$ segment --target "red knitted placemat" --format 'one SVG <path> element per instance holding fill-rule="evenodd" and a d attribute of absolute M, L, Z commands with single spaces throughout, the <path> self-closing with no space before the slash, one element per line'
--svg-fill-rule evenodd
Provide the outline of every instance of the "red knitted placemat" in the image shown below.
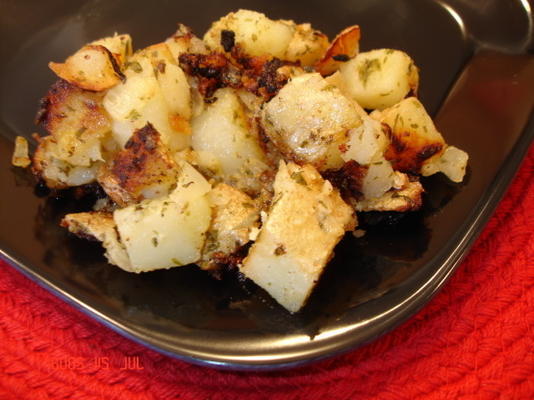
<path fill-rule="evenodd" d="M 534 399 L 534 181 L 534 146 L 529 154 L 511 187 L 479 239 L 445 288 L 420 312 L 399 328 L 369 345 L 344 355 L 299 369 L 265 373 L 228 372 L 193 366 L 157 353 L 118 335 L 52 295 L 0 260 L 0 399 L 213 399 L 352 399 L 356 398 L 383 399 Z"/>

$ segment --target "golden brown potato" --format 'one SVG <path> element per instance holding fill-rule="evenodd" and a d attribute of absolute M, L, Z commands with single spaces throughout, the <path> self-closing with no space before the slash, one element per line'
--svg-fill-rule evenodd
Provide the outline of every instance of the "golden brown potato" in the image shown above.
<path fill-rule="evenodd" d="M 178 173 L 178 167 L 170 153 L 162 143 L 159 134 L 152 125 L 148 124 L 141 129 L 136 130 L 123 149 L 118 152 L 99 171 L 97 180 L 108 195 L 118 204 L 123 207 L 147 199 L 161 197 L 167 195 L 176 184 Z"/>
<path fill-rule="evenodd" d="M 46 97 L 41 100 L 41 107 L 37 119 L 54 138 L 55 144 L 53 156 L 72 165 L 87 167 L 94 162 L 103 160 L 102 147 L 102 141 L 110 135 L 111 125 L 109 118 L 101 105 L 102 98 L 100 94 L 83 90 L 65 81 L 60 80 L 53 85 Z"/>
<path fill-rule="evenodd" d="M 94 91 L 102 91 L 110 88 L 116 85 L 124 79 L 121 69 L 112 53 L 105 47 L 101 45 L 86 45 L 63 63 L 58 63 L 50 62 L 49 67 L 57 76 L 82 89 Z"/>
<path fill-rule="evenodd" d="M 392 164 L 395 169 L 403 172 L 420 173 L 422 164 L 428 159 L 433 156 L 441 153 L 445 146 L 445 142 L 442 136 L 437 130 L 432 120 L 425 110 L 423 105 L 414 97 L 410 97 L 390 108 L 386 109 L 379 113 L 375 113 L 374 116 L 389 126 L 391 143 L 386 151 L 385 156 Z"/>
<path fill-rule="evenodd" d="M 355 25 L 345 29 L 336 36 L 322 57 L 315 65 L 315 70 L 325 76 L 332 74 L 342 65 L 357 55 L 359 50 L 360 30 L 359 26 Z"/>

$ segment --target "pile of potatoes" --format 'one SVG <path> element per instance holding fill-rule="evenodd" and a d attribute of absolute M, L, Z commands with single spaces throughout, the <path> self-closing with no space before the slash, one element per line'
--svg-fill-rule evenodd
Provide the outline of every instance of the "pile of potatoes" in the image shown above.
<path fill-rule="evenodd" d="M 201 40 L 183 25 L 167 40 L 133 52 L 131 36 L 123 34 L 91 42 L 61 63 L 48 64 L 59 78 L 44 98 L 37 118 L 49 134 L 40 138 L 32 160 L 32 171 L 52 189 L 97 184 L 107 195 L 96 203 L 93 211 L 66 215 L 61 224 L 80 237 L 92 237 L 102 242 L 109 262 L 127 271 L 137 273 L 192 264 L 211 271 L 231 262 L 290 312 L 301 310 L 343 234 L 357 227 L 356 211 L 408 211 L 420 208 L 423 189 L 417 177 L 441 172 L 457 183 L 464 178 L 468 155 L 445 142 L 416 96 L 419 82 L 418 68 L 408 54 L 388 48 L 359 53 L 360 29 L 355 25 L 344 30 L 332 40 L 309 25 L 286 20 L 272 20 L 257 11 L 238 10 L 215 21 Z M 270 76 L 283 83 L 264 96 L 235 79 L 243 65 L 279 66 Z M 17 140 L 15 163 L 23 167 L 29 163 L 23 138 Z M 184 56 L 194 56 L 208 64 L 195 67 L 194 73 L 183 65 Z M 225 60 L 225 69 L 216 69 L 208 60 Z M 206 82 L 214 88 L 208 99 L 204 93 Z"/>

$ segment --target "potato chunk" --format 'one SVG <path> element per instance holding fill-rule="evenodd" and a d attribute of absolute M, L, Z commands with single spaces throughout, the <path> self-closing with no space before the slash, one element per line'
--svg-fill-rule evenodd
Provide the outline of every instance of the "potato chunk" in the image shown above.
<path fill-rule="evenodd" d="M 46 185 L 50 188 L 59 189 L 91 183 L 95 181 L 97 173 L 102 163 L 97 161 L 87 166 L 77 166 L 60 159 L 55 156 L 59 151 L 57 142 L 53 136 L 46 136 L 40 140 L 39 144 L 34 154 L 32 168 L 35 174 L 45 181 Z"/>
<path fill-rule="evenodd" d="M 101 242 L 106 251 L 105 256 L 111 264 L 115 265 L 128 272 L 136 272 L 132 266 L 127 253 L 118 235 L 112 214 L 100 212 L 83 212 L 81 213 L 68 214 L 61 220 L 61 226 L 66 227 L 72 233 L 82 238 L 89 238 L 97 240 Z"/>
<path fill-rule="evenodd" d="M 322 57 L 329 45 L 328 37 L 321 32 L 312 28 L 310 24 L 306 23 L 307 24 L 300 24 L 295 26 L 295 31 L 291 40 L 288 45 L 283 59 L 293 62 L 299 61 L 301 66 L 312 66 Z"/>
<path fill-rule="evenodd" d="M 224 261 L 224 257 L 232 254 L 240 247 L 249 242 L 249 237 L 252 229 L 259 227 L 259 210 L 255 202 L 248 196 L 244 193 L 228 185 L 221 183 L 211 190 L 208 196 L 210 200 L 213 210 L 213 217 L 211 225 L 207 235 L 206 242 L 203 250 L 201 268 L 206 269 L 212 269 L 217 267 L 218 262 Z"/>
<path fill-rule="evenodd" d="M 124 146 L 135 130 L 141 128 L 149 121 L 161 135 L 164 143 L 173 151 L 184 150 L 190 143 L 190 132 L 189 119 L 191 114 L 190 97 L 190 91 L 186 76 L 173 59 L 170 51 L 163 42 L 138 52 L 126 61 L 124 73 L 126 77 L 125 82 L 109 90 L 103 100 L 104 107 L 113 119 L 113 134 L 115 139 L 120 146 Z"/>
<path fill-rule="evenodd" d="M 126 144 L 125 148 L 116 153 L 100 170 L 98 176 L 98 181 L 106 192 L 118 205 L 123 207 L 144 200 L 168 195 L 176 183 L 179 170 L 177 165 L 172 156 L 160 140 L 160 135 L 150 123 L 141 129 L 137 130 Z"/>
<path fill-rule="evenodd" d="M 118 64 L 112 53 L 105 47 L 101 45 L 87 45 L 71 56 L 63 63 L 59 63 L 49 62 L 49 68 L 59 77 L 80 88 L 95 91 L 102 91 L 110 88 L 118 84 L 124 77 Z"/>
<path fill-rule="evenodd" d="M 52 87 L 45 98 L 41 102 L 41 108 L 37 117 L 44 127 L 54 138 L 55 145 L 53 157 L 75 166 L 89 167 L 94 161 L 103 161 L 102 143 L 110 135 L 111 125 L 110 120 L 102 106 L 102 95 L 80 89 L 64 81 L 58 81 Z"/>
<path fill-rule="evenodd" d="M 211 171 L 222 178 L 224 182 L 248 193 L 257 193 L 261 187 L 258 178 L 262 173 L 268 169 L 263 151 L 260 146 L 257 133 L 254 126 L 245 113 L 243 106 L 235 92 L 228 87 L 215 92 L 214 96 L 218 99 L 213 103 L 207 106 L 203 113 L 192 121 L 192 148 L 198 153 L 200 166 L 205 170 Z"/>
<path fill-rule="evenodd" d="M 438 172 L 442 172 L 452 181 L 457 183 L 462 182 L 466 172 L 467 162 L 469 157 L 467 153 L 453 146 L 447 146 L 443 152 L 443 153 L 428 159 L 423 165 L 421 169 L 421 174 L 424 176 L 432 175 Z"/>
<path fill-rule="evenodd" d="M 209 183 L 189 164 L 182 162 L 180 166 L 180 174 L 176 188 L 169 196 L 150 200 L 145 200 L 138 204 L 114 211 L 113 217 L 135 272 L 142 272 L 179 266 L 197 262 L 200 258 L 205 239 L 205 234 L 209 227 L 211 219 L 211 209 L 207 194 L 211 188 Z"/>
<path fill-rule="evenodd" d="M 346 230 L 353 229 L 355 221 L 352 208 L 345 204 L 338 193 L 329 182 L 324 180 L 310 164 L 300 167 L 293 163 L 286 164 L 281 162 L 274 183 L 274 198 L 272 206 L 257 239 L 243 263 L 241 270 L 245 275 L 267 291 L 274 299 L 291 312 L 296 312 L 304 305 L 311 291 L 316 284 L 326 264 L 331 257 L 333 249 Z"/>
<path fill-rule="evenodd" d="M 240 46 L 247 55 L 252 56 L 270 55 L 282 59 L 294 34 L 294 27 L 290 24 L 285 23 L 281 21 L 274 21 L 268 18 L 263 14 L 258 12 L 240 9 L 236 13 L 232 12 L 213 23 L 204 36 L 204 41 L 211 50 L 221 52 L 226 51 L 221 43 L 221 31 L 232 31 L 235 35 L 235 43 Z"/>
<path fill-rule="evenodd" d="M 354 59 L 340 66 L 340 72 L 345 84 L 346 90 L 350 97 L 366 109 L 381 109 L 392 106 L 407 96 L 411 91 L 416 93 L 419 79 L 418 71 L 412 59 L 405 53 L 401 51 L 388 49 L 380 49 L 358 54 Z"/>
<path fill-rule="evenodd" d="M 432 120 L 420 102 L 413 96 L 402 101 L 394 106 L 374 115 L 390 127 L 391 133 L 391 143 L 385 154 L 386 159 L 390 160 L 395 170 L 414 173 L 420 173 L 422 164 L 428 159 L 433 156 L 441 153 L 445 146 L 445 142 L 442 136 L 437 130 Z"/>
<path fill-rule="evenodd" d="M 327 83 L 318 73 L 299 75 L 293 79 L 269 102 L 265 105 L 261 117 L 261 122 L 265 132 L 284 156 L 300 163 L 310 163 L 320 170 L 340 167 L 343 163 L 339 147 L 346 142 L 349 130 L 357 127 L 361 124 L 361 120 L 352 102 L 342 95 L 336 87 Z"/>

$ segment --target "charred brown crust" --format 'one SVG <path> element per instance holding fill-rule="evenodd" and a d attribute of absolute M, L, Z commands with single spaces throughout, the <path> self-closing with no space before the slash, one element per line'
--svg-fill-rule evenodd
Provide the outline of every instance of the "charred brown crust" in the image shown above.
<path fill-rule="evenodd" d="M 144 127 L 135 131 L 122 150 L 118 151 L 112 160 L 99 169 L 97 180 L 111 199 L 121 206 L 125 206 L 140 201 L 144 199 L 143 190 L 148 187 L 161 187 L 161 190 L 170 190 L 175 183 L 178 167 L 161 141 L 159 132 L 148 122 Z"/>
<path fill-rule="evenodd" d="M 354 160 L 350 160 L 343 165 L 340 169 L 326 171 L 322 174 L 324 178 L 330 181 L 332 185 L 338 189 L 344 198 L 352 198 L 359 199 L 362 195 L 362 186 L 363 180 L 367 173 L 368 167 L 361 165 Z"/>
<path fill-rule="evenodd" d="M 99 46 L 89 45 L 88 47 L 96 48 L 97 47 L 99 48 L 106 53 L 109 60 L 115 73 L 119 78 L 123 82 L 126 78 L 122 71 L 117 59 L 105 46 Z"/>
<path fill-rule="evenodd" d="M 238 45 L 233 45 L 229 57 L 222 53 L 213 52 L 209 54 L 199 54 L 187 53 L 180 55 L 179 60 L 180 65 L 187 74 L 199 78 L 199 92 L 207 99 L 212 98 L 214 92 L 219 88 L 228 87 L 236 89 L 244 89 L 268 100 L 275 96 L 278 92 L 288 81 L 288 77 L 278 73 L 278 69 L 285 65 L 295 65 L 295 63 L 286 62 L 269 56 L 255 57 L 250 57 L 243 54 Z"/>
<path fill-rule="evenodd" d="M 385 153 L 385 158 L 392 163 L 392 167 L 396 170 L 403 172 L 414 174 L 418 174 L 424 161 L 443 150 L 443 144 L 434 142 L 430 143 L 424 140 L 419 139 L 410 132 L 401 132 L 403 133 L 390 134 L 390 144 Z"/>
<path fill-rule="evenodd" d="M 69 100 L 75 96 L 83 97 L 83 105 L 86 109 L 80 122 L 80 128 L 90 129 L 92 127 L 101 127 L 103 122 L 107 120 L 106 114 L 100 102 L 103 95 L 82 89 L 62 79 L 60 79 L 53 84 L 45 97 L 40 100 L 39 105 L 39 109 L 35 118 L 35 122 L 42 125 L 49 133 L 53 134 L 54 130 L 59 126 L 64 119 L 68 117 L 68 112 L 75 112 L 80 113 L 80 110 L 69 109 Z"/>
<path fill-rule="evenodd" d="M 221 45 L 225 51 L 226 52 L 231 52 L 231 51 L 235 45 L 235 32 L 234 32 L 230 30 L 222 30 L 221 33 L 221 37 L 220 41 Z"/>
<path fill-rule="evenodd" d="M 159 140 L 159 132 L 148 122 L 144 127 L 134 132 L 132 136 L 125 145 L 125 150 L 119 152 L 114 159 L 112 165 L 111 170 L 112 174 L 118 178 L 120 185 L 127 188 L 133 185 L 137 185 L 137 178 L 144 170 L 148 159 L 152 156 L 156 155 Z"/>

